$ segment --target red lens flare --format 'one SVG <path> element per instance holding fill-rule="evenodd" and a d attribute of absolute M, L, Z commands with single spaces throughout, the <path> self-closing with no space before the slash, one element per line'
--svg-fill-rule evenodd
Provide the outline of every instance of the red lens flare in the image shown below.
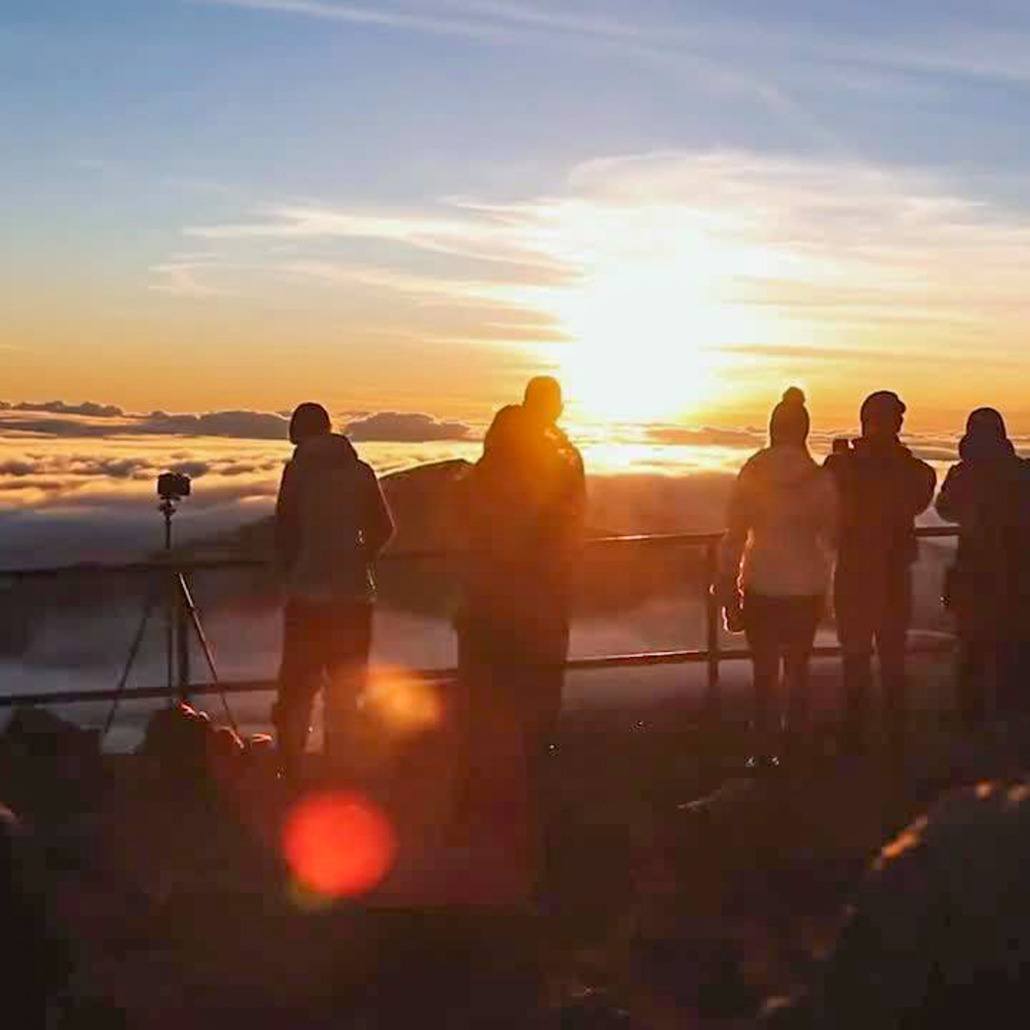
<path fill-rule="evenodd" d="M 282 831 L 283 854 L 300 887 L 317 894 L 337 898 L 363 894 L 378 885 L 391 869 L 396 851 L 395 834 L 390 821 L 377 807 L 361 795 L 345 791 L 329 791 L 310 795 L 300 800 L 288 815 Z"/>

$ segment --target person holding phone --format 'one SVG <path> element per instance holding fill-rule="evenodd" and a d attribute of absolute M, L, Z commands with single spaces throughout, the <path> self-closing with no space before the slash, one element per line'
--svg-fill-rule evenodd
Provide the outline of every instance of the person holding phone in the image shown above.
<path fill-rule="evenodd" d="M 889 742 L 895 759 L 903 759 L 907 725 L 905 651 L 912 610 L 911 568 L 918 555 L 915 519 L 932 503 L 937 475 L 931 466 L 914 456 L 899 439 L 907 407 L 896 393 L 883 390 L 867 396 L 859 411 L 863 435 L 826 459 L 825 467 L 836 483 L 840 500 L 840 519 L 834 587 L 834 607 L 843 657 L 846 712 L 842 744 L 850 752 L 862 752 L 866 746 L 867 716 L 872 684 L 872 655 L 874 642 L 879 663 Z"/>

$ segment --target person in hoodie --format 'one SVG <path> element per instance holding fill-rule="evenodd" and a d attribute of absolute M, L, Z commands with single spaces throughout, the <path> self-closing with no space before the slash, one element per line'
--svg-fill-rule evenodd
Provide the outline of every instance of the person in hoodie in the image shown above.
<path fill-rule="evenodd" d="M 809 660 L 829 584 L 830 552 L 835 529 L 837 501 L 833 479 L 810 456 L 807 445 L 810 422 L 802 391 L 791 387 L 771 414 L 768 446 L 751 457 L 738 476 L 729 504 L 727 532 L 722 546 L 720 596 L 729 628 L 743 627 L 753 657 L 754 727 L 760 741 L 770 732 L 770 714 L 782 666 L 787 687 L 789 737 L 795 741 L 807 718 Z"/>
<path fill-rule="evenodd" d="M 902 757 L 907 721 L 905 654 L 912 604 L 911 567 L 918 555 L 914 521 L 931 503 L 936 485 L 936 472 L 916 457 L 898 440 L 907 407 L 893 391 L 877 391 L 865 399 L 860 410 L 862 436 L 853 442 L 839 441 L 824 464 L 836 483 L 841 503 L 834 596 L 838 636 L 842 646 L 846 711 L 843 742 L 848 751 L 860 751 L 866 742 L 868 704 L 872 681 L 871 657 L 874 641 L 877 651 L 889 738 L 894 756 Z"/>
<path fill-rule="evenodd" d="M 1027 670 L 1030 647 L 1030 465 L 1016 454 L 1000 414 L 992 408 L 980 408 L 970 414 L 959 451 L 961 461 L 949 471 L 935 506 L 943 519 L 961 526 L 956 562 L 950 571 L 944 599 L 955 616 L 961 647 L 958 675 L 959 709 L 966 727 L 973 730 L 983 724 L 992 681 L 998 715 L 1014 714 L 1021 708 L 1022 674 Z"/>
<path fill-rule="evenodd" d="M 305 748 L 313 701 L 320 689 L 326 688 L 327 751 L 333 752 L 333 728 L 355 700 L 362 687 L 371 645 L 374 586 L 371 565 L 393 534 L 393 521 L 372 468 L 361 460 L 347 437 L 332 433 L 329 415 L 321 405 L 306 403 L 298 406 L 290 422 L 290 439 L 295 445 L 295 454 L 284 470 L 276 506 L 275 539 L 277 561 L 287 588 L 278 698 L 272 711 L 283 767 L 293 772 Z"/>

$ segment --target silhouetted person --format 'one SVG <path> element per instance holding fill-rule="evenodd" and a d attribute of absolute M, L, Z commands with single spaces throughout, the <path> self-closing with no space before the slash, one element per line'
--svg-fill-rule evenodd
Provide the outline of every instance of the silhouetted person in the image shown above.
<path fill-rule="evenodd" d="M 959 706 L 966 727 L 980 726 L 986 716 L 990 686 L 993 681 L 999 716 L 1026 709 L 1024 676 L 1030 665 L 1027 660 L 1030 642 L 1030 465 L 1016 454 L 999 412 L 983 407 L 971 413 L 959 450 L 961 461 L 949 471 L 935 507 L 942 518 L 961 525 L 956 562 L 947 576 L 946 601 L 955 615 L 961 646 L 959 670 Z"/>
<path fill-rule="evenodd" d="M 565 501 L 570 507 L 567 516 L 568 529 L 575 534 L 581 533 L 585 514 L 586 495 L 584 466 L 580 453 L 557 423 L 564 410 L 562 391 L 559 382 L 551 376 L 536 376 L 529 381 L 524 392 L 523 408 L 535 432 L 539 432 L 561 459 L 563 474 L 569 478 L 563 489 L 566 493 Z"/>
<path fill-rule="evenodd" d="M 937 476 L 929 465 L 915 458 L 899 439 L 906 407 L 894 392 L 880 391 L 868 396 L 861 408 L 862 436 L 828 458 L 825 464 L 837 484 L 840 507 L 837 559 L 834 592 L 838 635 L 843 651 L 846 714 L 845 744 L 854 751 L 864 744 L 871 682 L 871 653 L 875 640 L 889 735 L 896 755 L 901 755 L 907 722 L 905 652 L 912 607 L 911 566 L 918 556 L 914 519 L 931 504 Z"/>
<path fill-rule="evenodd" d="M 579 556 L 585 524 L 586 492 L 584 465 L 580 452 L 557 423 L 565 409 L 560 383 L 552 376 L 535 376 L 527 384 L 522 405 L 531 448 L 540 448 L 536 458 L 541 502 L 548 512 L 547 543 L 549 567 L 542 581 L 546 584 L 541 592 L 548 618 L 552 621 L 551 632 L 562 641 L 562 663 L 567 657 L 569 633 L 569 607 L 573 567 Z M 557 669 L 551 668 L 551 674 L 540 686 L 541 697 L 547 697 L 545 707 L 553 713 L 545 736 L 553 737 L 560 709 L 564 666 Z"/>
<path fill-rule="evenodd" d="M 297 447 L 283 474 L 276 510 L 276 551 L 288 592 L 284 616 L 284 637 L 278 699 L 272 715 L 285 768 L 294 768 L 305 747 L 314 697 L 325 686 L 327 750 L 332 750 L 333 727 L 354 702 L 363 685 L 371 644 L 374 585 L 370 566 L 393 533 L 393 522 L 372 468 L 360 460 L 348 438 L 332 433 L 328 413 L 319 405 L 309 403 L 298 406 L 290 423 L 290 439 Z"/>
<path fill-rule="evenodd" d="M 728 626 L 743 625 L 752 654 L 754 677 L 755 730 L 763 744 L 770 729 L 770 705 L 775 696 L 782 661 L 789 696 L 788 724 L 792 740 L 804 727 L 808 709 L 808 665 L 818 622 L 823 611 L 829 582 L 829 551 L 835 530 L 836 494 L 833 478 L 813 461 L 806 446 L 810 423 L 802 391 L 792 387 L 773 410 L 769 427 L 769 446 L 751 457 L 739 474 L 729 504 L 727 533 L 723 544 L 719 593 Z"/>
<path fill-rule="evenodd" d="M 570 577 L 582 534 L 583 481 L 581 459 L 550 420 L 537 419 L 535 410 L 515 405 L 500 409 L 486 435 L 483 454 L 471 474 L 468 487 L 469 560 L 465 579 L 465 605 L 459 617 L 459 666 L 469 698 L 470 750 L 475 755 L 479 730 L 502 711 L 520 721 L 533 801 L 538 800 L 540 761 L 557 728 L 569 638 Z"/>
<path fill-rule="evenodd" d="M 71 966 L 69 949 L 54 934 L 48 924 L 42 870 L 34 859 L 25 832 L 18 819 L 4 806 L 0 804 L 0 941 L 3 945 L 3 957 L 0 961 L 0 987 L 6 1019 L 5 1026 L 47 1026 L 48 1002 L 54 1002 L 65 989 Z"/>

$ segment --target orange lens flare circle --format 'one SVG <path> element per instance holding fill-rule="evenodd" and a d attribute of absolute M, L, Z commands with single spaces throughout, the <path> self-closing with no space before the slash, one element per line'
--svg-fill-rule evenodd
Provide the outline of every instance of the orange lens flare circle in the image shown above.
<path fill-rule="evenodd" d="M 282 830 L 283 854 L 298 884 L 306 890 L 329 897 L 343 897 L 363 894 L 378 885 L 391 869 L 396 852 L 396 837 L 391 823 L 382 811 L 361 795 L 345 791 L 330 791 L 310 795 L 300 800 L 289 813 Z"/>

